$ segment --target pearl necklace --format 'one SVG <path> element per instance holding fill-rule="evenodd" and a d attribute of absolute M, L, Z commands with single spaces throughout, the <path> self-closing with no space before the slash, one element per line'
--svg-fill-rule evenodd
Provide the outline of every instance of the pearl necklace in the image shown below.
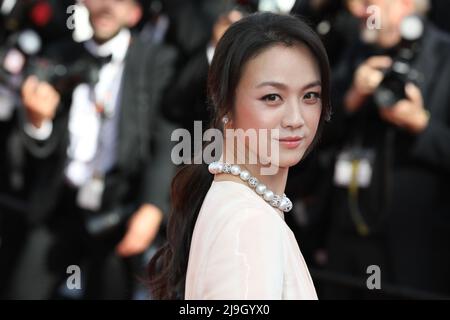
<path fill-rule="evenodd" d="M 267 202 L 272 206 L 284 212 L 289 212 L 292 208 L 292 203 L 289 198 L 288 199 L 284 193 L 283 196 L 275 194 L 270 190 L 263 184 L 259 182 L 257 178 L 252 176 L 247 170 L 243 170 L 237 165 L 233 165 L 221 162 L 216 161 L 209 164 L 208 169 L 210 173 L 215 175 L 220 173 L 231 174 L 235 176 L 239 176 L 243 181 L 247 182 L 250 187 Z"/>

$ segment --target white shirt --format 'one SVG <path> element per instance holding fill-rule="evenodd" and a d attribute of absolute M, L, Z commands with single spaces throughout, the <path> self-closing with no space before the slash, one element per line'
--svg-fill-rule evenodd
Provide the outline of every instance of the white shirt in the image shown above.
<path fill-rule="evenodd" d="M 185 296 L 186 300 L 221 299 L 241 300 L 280 299 L 317 299 L 315 288 L 295 237 L 284 220 L 284 214 L 272 207 L 246 185 L 230 181 L 213 182 L 203 203 L 196 222 L 191 243 L 186 279 Z"/>
<path fill-rule="evenodd" d="M 69 182 L 79 187 L 86 183 L 96 173 L 103 174 L 113 167 L 116 162 L 118 123 L 121 81 L 123 73 L 124 62 L 131 38 L 129 29 L 123 29 L 117 36 L 102 45 L 98 45 L 92 40 L 86 42 L 86 49 L 96 56 L 104 57 L 112 54 L 112 59 L 110 63 L 106 64 L 100 69 L 99 80 L 94 89 L 96 100 L 105 104 L 105 108 L 112 116 L 102 122 L 101 115 L 96 109 L 92 94 L 92 88 L 86 84 L 82 84 L 76 87 L 73 93 L 73 102 L 70 110 L 69 125 L 70 144 L 67 152 L 69 160 L 65 173 Z"/>

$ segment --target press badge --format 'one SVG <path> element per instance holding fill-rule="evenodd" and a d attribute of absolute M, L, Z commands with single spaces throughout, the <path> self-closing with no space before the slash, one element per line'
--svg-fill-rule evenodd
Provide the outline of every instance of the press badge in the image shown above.
<path fill-rule="evenodd" d="M 374 154 L 373 150 L 352 150 L 340 152 L 336 162 L 334 176 L 334 182 L 337 187 L 348 187 L 353 183 L 362 188 L 366 188 L 370 186 L 372 177 Z"/>
<path fill-rule="evenodd" d="M 77 196 L 77 202 L 78 206 L 84 209 L 92 211 L 98 211 L 101 207 L 104 189 L 105 188 L 104 183 L 104 178 L 94 177 L 85 183 L 79 190 Z"/>

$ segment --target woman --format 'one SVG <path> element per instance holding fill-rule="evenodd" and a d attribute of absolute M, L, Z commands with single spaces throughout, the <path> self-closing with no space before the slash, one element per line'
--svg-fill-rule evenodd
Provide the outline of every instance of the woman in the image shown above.
<path fill-rule="evenodd" d="M 155 299 L 317 299 L 314 286 L 294 236 L 284 220 L 284 213 L 291 209 L 292 203 L 283 195 L 289 168 L 297 164 L 313 145 L 324 122 L 330 116 L 329 93 L 329 68 L 327 56 L 319 39 L 307 25 L 297 18 L 266 13 L 258 13 L 244 18 L 230 27 L 219 42 L 209 71 L 208 92 L 213 106 L 214 116 L 213 127 L 222 129 L 268 131 L 270 158 L 246 138 L 225 136 L 223 153 L 219 161 L 208 165 L 189 165 L 180 170 L 172 184 L 173 211 L 169 219 L 167 232 L 168 242 L 153 258 L 149 267 L 152 294 Z M 231 139 L 242 142 L 246 155 L 242 158 L 242 150 L 229 143 Z M 257 153 L 257 162 L 250 162 L 250 155 Z M 263 174 L 264 169 L 276 167 L 270 174 Z"/>

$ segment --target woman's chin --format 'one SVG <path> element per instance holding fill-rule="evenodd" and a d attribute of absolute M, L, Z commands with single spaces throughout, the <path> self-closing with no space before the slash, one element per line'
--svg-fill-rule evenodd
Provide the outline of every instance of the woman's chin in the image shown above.
<path fill-rule="evenodd" d="M 277 167 L 280 169 L 287 169 L 298 164 L 300 162 L 300 158 L 299 160 L 289 159 L 284 159 L 277 163 L 276 164 L 272 163 L 272 165 Z"/>
<path fill-rule="evenodd" d="M 304 150 L 301 150 L 301 151 L 285 153 L 280 156 L 279 165 L 280 168 L 288 168 L 297 165 L 303 158 L 304 154 Z"/>

